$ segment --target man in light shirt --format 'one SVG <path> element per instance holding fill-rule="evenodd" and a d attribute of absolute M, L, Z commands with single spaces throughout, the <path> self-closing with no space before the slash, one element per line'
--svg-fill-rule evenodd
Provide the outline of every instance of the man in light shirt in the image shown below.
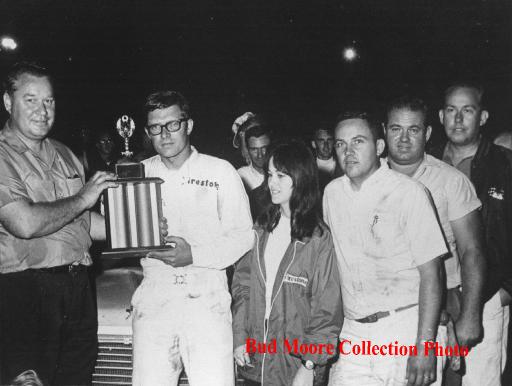
<path fill-rule="evenodd" d="M 260 186 L 264 179 L 263 168 L 265 163 L 267 150 L 271 143 L 271 133 L 269 128 L 264 124 L 257 124 L 246 130 L 244 139 L 247 147 L 249 156 L 251 163 L 238 169 L 238 172 L 248 193 Z"/>
<path fill-rule="evenodd" d="M 325 189 L 323 206 L 325 219 L 331 228 L 340 269 L 345 320 L 339 341 L 349 341 L 352 346 L 368 341 L 375 345 L 388 345 L 396 341 L 399 345 L 416 345 L 419 355 L 381 355 L 365 356 L 342 352 L 330 376 L 330 385 L 370 385 L 393 384 L 428 385 L 437 380 L 440 385 L 442 368 L 432 351 L 425 352 L 425 345 L 445 344 L 445 334 L 437 334 L 442 299 L 443 257 L 447 252 L 446 244 L 425 188 L 419 183 L 403 175 L 390 170 L 387 164 L 379 159 L 385 146 L 377 125 L 364 113 L 347 113 L 339 118 L 334 133 L 336 155 L 345 175 L 332 181 Z"/>
<path fill-rule="evenodd" d="M 147 124 L 145 129 L 158 154 L 143 161 L 147 177 L 161 177 L 164 181 L 161 186 L 162 192 L 163 215 L 167 219 L 169 236 L 165 240 L 174 247 L 164 252 L 151 252 L 141 262 L 144 273 L 144 280 L 133 296 L 134 316 L 133 320 L 134 358 L 133 385 L 177 385 L 183 366 L 191 386 L 234 386 L 231 315 L 231 297 L 228 291 L 225 269 L 237 261 L 253 244 L 252 224 L 247 197 L 237 171 L 226 161 L 200 153 L 190 144 L 190 135 L 194 126 L 187 100 L 179 92 L 163 91 L 149 95 L 146 101 Z"/>
<path fill-rule="evenodd" d="M 485 271 L 485 257 L 483 247 L 483 239 L 482 224 L 479 210 L 481 203 L 470 180 L 462 173 L 444 162 L 425 153 L 425 147 L 433 129 L 426 123 L 428 114 L 427 107 L 424 102 L 418 99 L 403 97 L 392 102 L 387 110 L 387 119 L 384 126 L 386 141 L 388 148 L 388 163 L 393 170 L 404 174 L 424 184 L 431 193 L 451 254 L 445 261 L 448 291 L 446 309 L 454 321 L 459 345 L 472 346 L 476 344 L 481 334 L 481 308 Z"/>

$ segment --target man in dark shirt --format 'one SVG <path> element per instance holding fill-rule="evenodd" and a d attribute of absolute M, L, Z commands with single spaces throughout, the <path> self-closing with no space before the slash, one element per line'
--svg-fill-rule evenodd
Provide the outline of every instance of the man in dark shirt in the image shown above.
<path fill-rule="evenodd" d="M 501 385 L 500 379 L 505 363 L 510 296 L 512 292 L 512 236 L 512 151 L 492 144 L 481 132 L 481 128 L 487 121 L 489 114 L 482 105 L 483 89 L 477 85 L 466 83 L 457 83 L 446 89 L 444 106 L 439 112 L 440 120 L 444 127 L 449 141 L 434 149 L 431 153 L 463 172 L 473 182 L 478 196 L 482 203 L 482 213 L 488 261 L 488 274 L 484 291 L 483 330 L 483 341 L 473 348 L 466 359 L 466 374 L 462 380 L 463 385 Z"/>

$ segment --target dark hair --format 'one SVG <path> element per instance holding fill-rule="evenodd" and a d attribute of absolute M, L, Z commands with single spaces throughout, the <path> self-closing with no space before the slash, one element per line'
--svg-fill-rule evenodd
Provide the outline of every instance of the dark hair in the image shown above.
<path fill-rule="evenodd" d="M 444 102 L 451 93 L 457 89 L 464 88 L 468 88 L 474 90 L 476 93 L 479 105 L 480 108 L 484 108 L 484 87 L 480 83 L 472 81 L 458 81 L 451 83 L 449 87 L 445 90 L 444 95 Z"/>
<path fill-rule="evenodd" d="M 363 120 L 367 123 L 375 142 L 379 139 L 383 139 L 382 129 L 378 122 L 370 113 L 362 111 L 346 111 L 339 114 L 337 118 L 334 126 L 338 125 L 342 121 L 350 119 L 359 119 Z"/>
<path fill-rule="evenodd" d="M 167 91 L 161 91 L 155 92 L 151 94 L 146 98 L 146 102 L 144 107 L 144 111 L 146 115 L 150 112 L 159 109 L 164 109 L 176 105 L 180 108 L 185 115 L 186 118 L 191 118 L 189 101 L 179 92 L 166 90 Z"/>
<path fill-rule="evenodd" d="M 416 97 L 405 95 L 407 96 L 402 96 L 394 100 L 387 106 L 386 111 L 386 119 L 389 119 L 389 115 L 393 110 L 397 110 L 404 109 L 414 112 L 420 112 L 423 116 L 423 123 L 427 126 L 428 114 L 428 107 L 425 102 L 421 99 Z"/>
<path fill-rule="evenodd" d="M 268 201 L 268 206 L 258 218 L 257 223 L 270 233 L 277 225 L 281 215 L 280 206 L 271 202 L 268 184 L 268 171 L 270 158 L 274 165 L 277 170 L 290 176 L 293 182 L 293 190 L 290 200 L 291 224 L 291 238 L 302 241 L 312 236 L 317 228 L 321 235 L 326 226 L 322 218 L 321 209 L 321 197 L 318 180 L 318 171 L 314 156 L 308 147 L 301 141 L 294 140 L 282 143 L 270 150 L 265 167 L 265 180 L 263 184 L 265 196 Z"/>
<path fill-rule="evenodd" d="M 332 136 L 333 136 L 333 130 L 327 127 L 323 127 L 323 126 L 315 129 L 313 133 L 313 140 L 315 139 L 320 131 L 324 131 L 328 133 Z"/>
<path fill-rule="evenodd" d="M 17 62 L 10 68 L 2 82 L 2 87 L 5 92 L 12 96 L 12 95 L 16 89 L 16 83 L 22 75 L 26 74 L 31 75 L 37 77 L 46 77 L 52 84 L 52 78 L 49 71 L 44 67 L 32 62 Z"/>
<path fill-rule="evenodd" d="M 248 128 L 245 132 L 245 139 L 247 147 L 249 138 L 254 137 L 260 137 L 264 135 L 267 135 L 271 140 L 272 136 L 272 135 L 271 131 L 269 127 L 263 124 L 258 124 Z"/>

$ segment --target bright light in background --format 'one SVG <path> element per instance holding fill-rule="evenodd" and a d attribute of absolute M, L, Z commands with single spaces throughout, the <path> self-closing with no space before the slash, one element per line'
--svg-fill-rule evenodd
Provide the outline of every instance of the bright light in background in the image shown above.
<path fill-rule="evenodd" d="M 343 51 L 343 56 L 344 60 L 350 62 L 355 60 L 358 56 L 356 49 L 353 47 L 346 47 Z"/>
<path fill-rule="evenodd" d="M 7 50 L 14 50 L 17 48 L 17 44 L 13 38 L 9 37 L 2 37 L 0 41 L 0 48 Z"/>

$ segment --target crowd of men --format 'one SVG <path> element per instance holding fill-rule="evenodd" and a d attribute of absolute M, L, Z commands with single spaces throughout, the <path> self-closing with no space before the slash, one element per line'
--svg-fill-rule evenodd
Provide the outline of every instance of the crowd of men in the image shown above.
<path fill-rule="evenodd" d="M 312 142 L 321 179 L 324 218 L 332 233 L 340 273 L 344 319 L 339 338 L 354 345 L 369 341 L 379 346 L 394 343 L 418 346 L 420 355 L 340 355 L 330 370 L 329 385 L 432 385 L 500 385 L 505 364 L 512 282 L 512 151 L 492 143 L 481 131 L 489 116 L 479 85 L 461 82 L 447 87 L 439 117 L 448 141 L 426 152 L 432 132 L 427 106 L 420 98 L 403 97 L 390 103 L 381 122 L 365 112 L 345 112 L 335 119 L 332 126 L 312 130 Z M 11 69 L 3 82 L 3 101 L 9 117 L 0 133 L 0 384 L 8 383 L 25 370 L 34 370 L 47 385 L 90 385 L 97 352 L 97 316 L 87 269 L 93 263 L 88 250 L 93 239 L 105 239 L 104 218 L 93 209 L 103 189 L 116 186 L 116 175 L 103 169 L 86 178 L 84 166 L 66 146 L 48 137 L 56 115 L 51 76 L 44 67 L 22 62 Z M 262 189 L 267 148 L 274 143 L 273 132 L 252 113 L 237 122 L 248 164 L 237 170 L 227 161 L 198 152 L 189 142 L 194 123 L 188 101 L 176 91 L 159 91 L 148 96 L 145 106 L 147 137 L 157 154 L 143 161 L 147 177 L 162 177 L 163 213 L 167 220 L 165 241 L 175 247 L 165 252 L 153 252 L 141 260 L 145 279 L 133 296 L 134 385 L 176 385 L 184 368 L 192 385 L 234 385 L 231 301 L 225 271 L 254 245 L 253 222 L 263 206 Z M 466 357 L 440 357 L 425 348 L 433 344 L 467 346 L 471 350 Z M 100 134 L 96 145 L 106 170 L 110 166 L 111 138 Z M 209 181 L 199 185 L 190 181 Z"/>

